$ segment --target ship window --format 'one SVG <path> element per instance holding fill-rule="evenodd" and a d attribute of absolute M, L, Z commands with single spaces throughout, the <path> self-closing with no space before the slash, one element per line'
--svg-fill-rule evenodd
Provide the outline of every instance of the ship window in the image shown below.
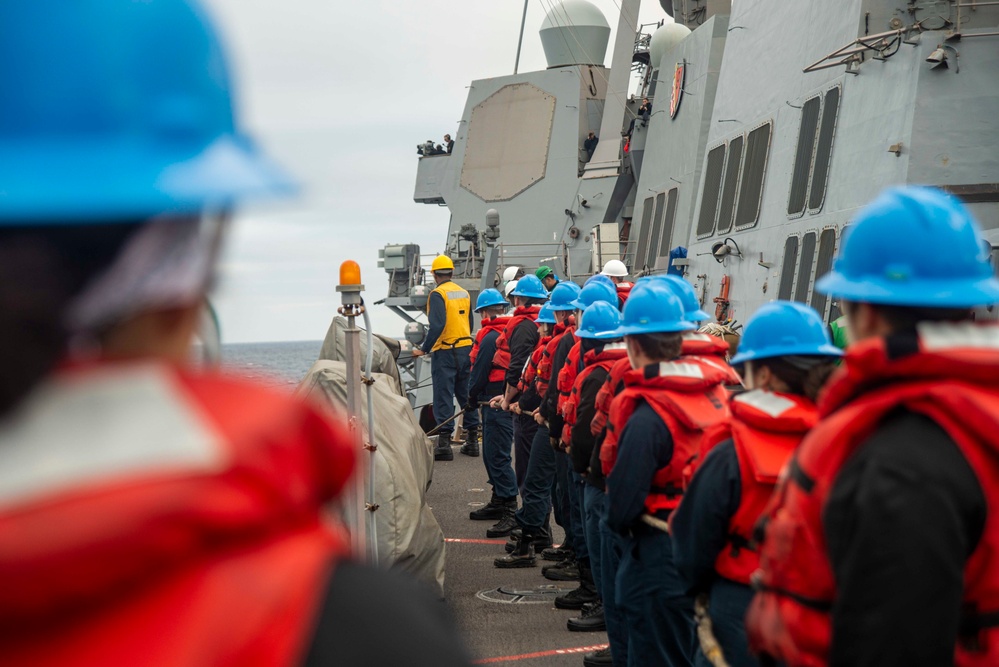
<path fill-rule="evenodd" d="M 814 143 L 819 117 L 821 98 L 816 96 L 807 100 L 802 107 L 801 119 L 787 211 L 789 216 L 800 216 L 805 212 L 806 197 L 813 156 Z"/>
<path fill-rule="evenodd" d="M 781 300 L 790 300 L 794 281 L 794 275 L 797 264 L 799 240 L 797 236 L 789 236 L 785 243 L 783 262 L 782 269 L 777 298 Z"/>
<path fill-rule="evenodd" d="M 665 193 L 660 193 L 656 196 L 655 219 L 655 223 L 653 227 L 647 255 L 647 263 L 654 267 L 658 253 L 658 249 L 663 227 L 666 212 L 665 201 L 666 196 Z"/>
<path fill-rule="evenodd" d="M 809 211 L 815 212 L 821 209 L 824 201 L 828 172 L 837 117 L 840 92 L 839 86 L 826 91 L 821 126 L 819 132 L 815 158 L 815 162 L 808 202 Z"/>
<path fill-rule="evenodd" d="M 835 248 L 835 229 L 830 228 L 822 231 L 819 240 L 818 256 L 815 273 L 815 277 L 816 281 L 824 275 L 831 269 Z M 827 296 L 813 289 L 810 304 L 818 313 L 824 317 L 827 303 Z"/>
<path fill-rule="evenodd" d="M 709 236 L 713 233 L 725 156 L 726 146 L 722 144 L 710 150 L 707 157 L 706 174 L 705 181 L 697 227 L 697 237 Z"/>
<path fill-rule="evenodd" d="M 815 231 L 805 234 L 802 243 L 799 268 L 797 278 L 797 282 L 794 293 L 794 300 L 803 303 L 807 302 L 809 288 L 811 284 L 812 272 L 817 240 Z"/>
<path fill-rule="evenodd" d="M 731 230 L 735 199 L 743 154 L 744 136 L 738 136 L 730 141 L 728 149 L 728 156 L 722 190 L 720 208 L 717 225 L 717 233 L 726 233 Z"/>
<path fill-rule="evenodd" d="M 659 257 L 667 257 L 669 253 L 670 249 L 672 233 L 675 225 L 678 197 L 678 188 L 674 187 L 667 194 L 665 221 L 659 251 Z"/>
<path fill-rule="evenodd" d="M 640 234 L 636 251 L 636 262 L 635 266 L 637 271 L 643 270 L 647 263 L 647 251 L 653 212 L 653 197 L 645 198 L 643 209 Z"/>
<path fill-rule="evenodd" d="M 772 127 L 772 123 L 768 122 L 749 132 L 746 143 L 745 164 L 741 187 L 739 192 L 735 220 L 736 228 L 742 228 L 754 226 L 758 219 Z"/>

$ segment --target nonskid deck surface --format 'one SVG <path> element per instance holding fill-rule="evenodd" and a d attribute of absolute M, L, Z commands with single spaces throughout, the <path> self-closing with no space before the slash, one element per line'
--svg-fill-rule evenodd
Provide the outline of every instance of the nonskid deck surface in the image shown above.
<path fill-rule="evenodd" d="M 489 501 L 490 492 L 482 459 L 462 456 L 455 445 L 453 462 L 436 462 L 428 500 L 443 530 L 447 543 L 445 596 L 466 644 L 477 664 L 521 664 L 527 667 L 568 666 L 581 667 L 583 654 L 607 646 L 607 635 L 602 632 L 579 633 L 567 631 L 566 620 L 581 612 L 555 609 L 552 595 L 546 596 L 543 603 L 529 602 L 532 589 L 553 585 L 567 592 L 576 586 L 577 582 L 552 582 L 541 576 L 541 566 L 548 563 L 538 558 L 538 567 L 502 570 L 494 567 L 493 559 L 504 554 L 505 539 L 487 539 L 484 532 L 493 522 L 469 520 L 468 512 Z M 562 531 L 555 525 L 555 543 L 561 542 Z M 500 601 L 487 601 L 478 596 L 483 593 Z"/>

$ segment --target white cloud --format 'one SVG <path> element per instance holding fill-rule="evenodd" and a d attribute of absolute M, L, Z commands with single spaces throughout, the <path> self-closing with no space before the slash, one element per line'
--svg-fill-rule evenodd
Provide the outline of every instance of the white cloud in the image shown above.
<path fill-rule="evenodd" d="M 414 2 L 323 0 L 205 0 L 220 26 L 232 54 L 241 121 L 269 153 L 301 181 L 303 192 L 297 200 L 239 213 L 224 254 L 216 300 L 226 342 L 321 339 L 340 300 L 335 290 L 340 262 L 353 258 L 361 264 L 369 303 L 383 297 L 388 281 L 376 264 L 378 249 L 388 243 L 419 243 L 426 254 L 443 248 L 449 215 L 447 209 L 414 204 L 412 197 L 416 168 L 415 143 L 456 130 L 471 80 L 512 73 L 523 4 L 516 2 L 495 3 L 466 0 L 422 0 Z M 544 69 L 545 62 L 537 32 L 550 1 L 530 1 L 520 71 Z M 374 328 L 389 335 L 401 334 L 402 321 L 381 307 L 371 309 Z M 616 28 L 619 0 L 593 0 Z M 649 23 L 665 16 L 657 2 L 645 1 L 641 20 Z"/>

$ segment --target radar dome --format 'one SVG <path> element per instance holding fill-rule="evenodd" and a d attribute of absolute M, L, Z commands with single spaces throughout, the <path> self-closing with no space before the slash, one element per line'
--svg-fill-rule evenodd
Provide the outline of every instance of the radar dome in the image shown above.
<path fill-rule="evenodd" d="M 586 0 L 564 0 L 555 5 L 547 14 L 540 31 L 541 40 L 548 64 L 548 68 L 553 68 L 574 65 L 603 65 L 610 36 L 610 26 L 601 11 L 594 5 Z"/>
<path fill-rule="evenodd" d="M 668 21 L 654 33 L 651 38 L 649 48 L 650 61 L 651 65 L 654 69 L 660 68 L 662 59 L 665 55 L 682 41 L 691 31 L 686 26 L 670 21 Z"/>

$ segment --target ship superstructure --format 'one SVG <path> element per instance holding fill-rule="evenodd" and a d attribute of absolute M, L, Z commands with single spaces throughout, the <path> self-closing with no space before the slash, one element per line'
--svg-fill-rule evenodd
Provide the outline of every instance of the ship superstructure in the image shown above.
<path fill-rule="evenodd" d="M 504 267 L 551 265 L 562 277 L 583 280 L 610 258 L 623 258 L 633 276 L 669 271 L 683 275 L 698 288 L 703 305 L 721 321 L 744 320 L 763 303 L 779 297 L 809 303 L 829 320 L 839 316 L 836 305 L 814 290 L 815 279 L 828 270 L 853 213 L 889 184 L 914 183 L 942 186 L 968 203 L 994 247 L 999 239 L 999 3 L 964 0 L 860 0 L 783 2 L 779 0 L 662 0 L 663 20 L 659 26 L 637 26 L 639 0 L 622 0 L 610 69 L 603 67 L 610 29 L 598 9 L 584 0 L 564 0 L 549 12 L 541 31 L 549 68 L 472 82 L 452 154 L 420 158 L 414 200 L 448 207 L 451 217 L 444 249 L 456 260 L 456 279 L 472 292 L 498 284 Z M 408 319 L 407 338 L 416 343 L 424 330 L 418 318 L 429 292 L 418 246 L 388 246 L 384 252 L 391 287 L 386 304 Z M 592 130 L 600 140 L 591 158 L 582 146 Z M 643 96 L 653 103 L 651 115 L 638 114 Z"/>

